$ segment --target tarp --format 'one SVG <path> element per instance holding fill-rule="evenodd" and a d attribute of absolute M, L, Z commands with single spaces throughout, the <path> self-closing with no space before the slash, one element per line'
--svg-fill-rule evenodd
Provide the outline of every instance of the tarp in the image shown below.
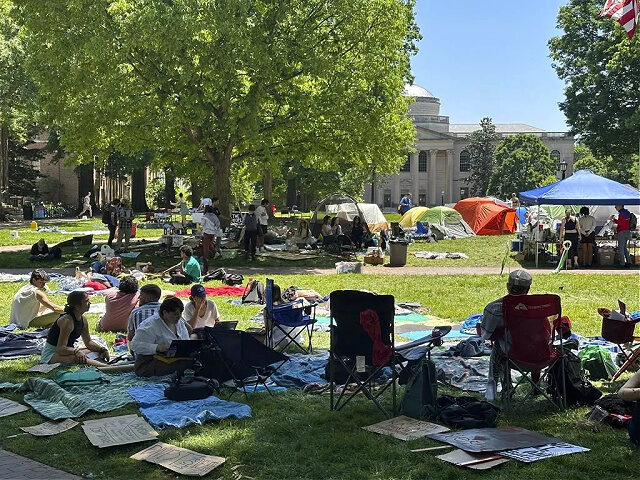
<path fill-rule="evenodd" d="M 399 224 L 404 228 L 409 228 L 417 224 L 417 222 L 427 222 L 438 239 L 449 238 L 464 238 L 475 235 L 472 228 L 466 223 L 459 212 L 451 208 L 444 206 L 438 206 L 433 208 L 421 207 L 415 207 L 406 212 L 400 219 Z"/>
<path fill-rule="evenodd" d="M 640 205 L 640 192 L 634 188 L 597 175 L 587 170 L 579 170 L 566 179 L 535 189 L 519 193 L 522 201 L 544 205 L 558 205 L 577 204 L 600 205 Z"/>
<path fill-rule="evenodd" d="M 515 208 L 518 220 L 523 226 L 526 222 L 526 215 L 528 210 L 527 207 L 520 206 Z"/>
<path fill-rule="evenodd" d="M 492 199 L 476 197 L 472 197 L 458 201 L 454 207 L 462 216 L 464 220 L 473 230 L 478 235 L 498 235 L 506 233 L 512 233 L 516 231 L 516 210 L 512 208 L 496 204 Z"/>

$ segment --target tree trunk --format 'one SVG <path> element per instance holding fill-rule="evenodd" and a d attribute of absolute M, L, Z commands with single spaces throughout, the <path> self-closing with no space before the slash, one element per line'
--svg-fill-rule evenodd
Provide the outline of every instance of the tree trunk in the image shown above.
<path fill-rule="evenodd" d="M 173 170 L 172 165 L 168 165 L 164 170 L 165 176 L 165 188 L 166 208 L 172 208 L 171 202 L 175 202 L 175 176 Z"/>
<path fill-rule="evenodd" d="M 209 162 L 213 168 L 214 174 L 215 194 L 219 201 L 219 207 L 221 214 L 221 222 L 225 227 L 229 225 L 231 216 L 231 173 L 230 169 L 231 165 L 231 159 L 232 145 L 230 144 L 228 148 L 221 152 L 217 152 L 210 149 L 205 149 L 205 154 Z"/>
<path fill-rule="evenodd" d="M 270 169 L 269 169 L 264 172 L 263 183 L 264 196 L 263 198 L 267 199 L 272 204 L 272 196 L 273 178 L 272 173 Z M 269 212 L 270 214 L 270 209 Z"/>
<path fill-rule="evenodd" d="M 7 199 L 9 195 L 8 189 L 9 167 L 9 145 L 8 147 L 9 135 L 8 128 L 3 125 L 0 129 L 0 206 L 5 199 L 5 194 Z"/>
<path fill-rule="evenodd" d="M 287 206 L 290 207 L 297 204 L 296 179 L 295 177 L 287 179 L 287 192 L 286 196 Z"/>
<path fill-rule="evenodd" d="M 131 190 L 132 202 L 132 209 L 137 212 L 145 212 L 149 210 L 147 205 L 145 196 L 147 175 L 146 174 L 147 166 L 143 166 L 133 171 L 132 176 L 132 186 Z"/>
<path fill-rule="evenodd" d="M 192 179 L 191 182 L 191 203 L 193 208 L 197 208 L 200 204 L 201 196 L 201 191 L 202 191 L 200 186 L 197 182 Z"/>

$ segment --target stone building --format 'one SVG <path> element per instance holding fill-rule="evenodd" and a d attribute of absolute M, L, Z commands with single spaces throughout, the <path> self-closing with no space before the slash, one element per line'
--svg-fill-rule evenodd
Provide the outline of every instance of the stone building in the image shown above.
<path fill-rule="evenodd" d="M 373 192 L 370 184 L 365 187 L 364 201 L 378 204 L 385 208 L 395 208 L 404 194 L 411 192 L 414 204 L 428 206 L 452 203 L 469 196 L 469 186 L 465 179 L 469 176 L 470 162 L 466 137 L 471 133 L 480 128 L 478 124 L 451 124 L 448 116 L 440 116 L 440 100 L 425 89 L 415 84 L 405 86 L 404 95 L 414 98 L 410 108 L 410 114 L 416 129 L 416 152 L 409 155 L 407 161 L 398 174 L 380 178 L 374 186 Z M 549 149 L 558 166 L 557 177 L 561 178 L 560 163 L 566 163 L 566 176 L 573 172 L 574 152 L 574 137 L 567 132 L 550 132 L 524 124 L 515 124 L 495 124 L 496 132 L 500 139 L 517 134 L 532 134 L 538 136 Z"/>

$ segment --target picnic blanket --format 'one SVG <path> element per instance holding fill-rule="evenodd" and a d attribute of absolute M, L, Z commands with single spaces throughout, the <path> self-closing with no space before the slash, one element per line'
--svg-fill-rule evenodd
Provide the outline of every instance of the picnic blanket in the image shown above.
<path fill-rule="evenodd" d="M 303 388 L 310 383 L 324 384 L 328 383 L 325 379 L 321 377 L 325 373 L 325 368 L 328 358 L 328 352 L 324 352 L 316 355 L 294 354 L 289 354 L 289 361 L 284 363 L 271 377 L 272 381 L 279 386 L 287 388 Z"/>
<path fill-rule="evenodd" d="M 31 332 L 13 333 L 17 326 L 10 323 L 10 325 L 0 326 L 0 360 L 25 357 L 31 355 L 40 355 L 48 333 L 48 329 Z"/>
<path fill-rule="evenodd" d="M 489 357 L 484 357 L 466 358 L 456 357 L 436 356 L 435 353 L 432 357 L 435 363 L 438 379 L 443 382 L 465 391 L 470 391 L 484 393 L 486 389 L 489 371 Z"/>
<path fill-rule="evenodd" d="M 420 251 L 415 252 L 411 252 L 418 258 L 429 259 L 441 259 L 445 258 L 452 259 L 469 258 L 465 253 L 457 252 L 442 252 Z"/>
<path fill-rule="evenodd" d="M 0 283 L 26 282 L 30 280 L 31 274 L 18 274 L 0 273 Z"/>
<path fill-rule="evenodd" d="M 205 291 L 208 296 L 242 296 L 246 288 L 237 286 L 225 286 L 211 287 L 205 286 Z M 189 297 L 191 294 L 190 288 L 185 289 L 181 290 L 175 292 L 174 295 L 178 297 Z"/>
<path fill-rule="evenodd" d="M 301 250 L 297 252 L 281 251 L 269 251 L 256 253 L 257 256 L 267 257 L 290 261 L 295 261 L 313 258 L 318 258 L 321 256 L 316 253 L 311 253 L 315 251 Z"/>
<path fill-rule="evenodd" d="M 165 398 L 164 391 L 166 385 L 160 384 L 148 384 L 129 388 L 127 392 L 137 402 L 144 417 L 154 426 L 161 429 L 168 427 L 182 428 L 191 424 L 197 424 L 201 425 L 208 421 L 216 421 L 227 418 L 234 418 L 238 419 L 251 417 L 251 408 L 247 405 L 240 403 L 222 400 L 214 396 L 199 400 L 183 401 L 178 402 Z"/>
<path fill-rule="evenodd" d="M 23 384 L 20 390 L 25 391 L 24 402 L 32 407 L 39 413 L 45 417 L 54 420 L 79 417 L 89 411 L 105 412 L 114 410 L 134 401 L 132 397 L 126 392 L 129 387 L 159 382 L 159 378 L 147 379 L 138 377 L 131 373 L 120 375 L 102 375 L 109 382 L 98 385 L 84 386 L 62 387 L 52 380 L 47 378 L 31 377 Z"/>

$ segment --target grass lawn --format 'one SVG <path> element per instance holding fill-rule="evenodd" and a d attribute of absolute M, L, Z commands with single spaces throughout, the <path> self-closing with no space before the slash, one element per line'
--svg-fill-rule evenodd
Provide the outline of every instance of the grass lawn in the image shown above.
<path fill-rule="evenodd" d="M 512 462 L 485 473 L 477 473 L 445 464 L 428 453 L 411 453 L 409 449 L 437 445 L 428 439 L 405 442 L 363 431 L 360 427 L 382 420 L 383 416 L 371 403 L 360 398 L 340 412 L 330 412 L 328 396 L 305 395 L 294 390 L 283 393 L 251 395 L 249 401 L 253 414 L 252 418 L 161 431 L 159 440 L 197 451 L 227 457 L 227 463 L 212 473 L 211 478 L 240 479 L 239 474 L 258 479 L 474 479 L 479 478 L 512 479 L 526 475 L 531 480 L 635 478 L 637 449 L 630 445 L 626 432 L 605 426 L 595 429 L 584 424 L 583 418 L 589 409 L 581 408 L 557 412 L 541 400 L 518 405 L 509 413 L 501 413 L 500 425 L 517 425 L 590 448 L 592 452 L 566 456 L 525 465 Z M 474 276 L 423 276 L 291 275 L 273 277 L 283 287 L 291 285 L 315 289 L 323 295 L 340 288 L 358 288 L 394 295 L 398 301 L 419 301 L 438 317 L 460 320 L 471 314 L 481 312 L 485 304 L 504 293 L 506 277 L 496 275 Z M 30 411 L 0 419 L 1 447 L 79 475 L 93 474 L 92 478 L 121 479 L 141 478 L 160 479 L 177 478 L 173 474 L 159 467 L 129 459 L 130 455 L 146 447 L 149 443 L 99 450 L 91 446 L 79 427 L 53 437 L 37 438 L 26 435 L 6 439 L 20 432 L 19 427 L 41 423 L 45 419 Z M 562 297 L 563 313 L 571 317 L 576 332 L 587 335 L 597 334 L 601 325 L 595 308 L 613 306 L 617 297 L 626 300 L 630 310 L 640 309 L 639 291 L 637 277 L 596 275 L 535 276 L 532 292 L 556 292 Z M 0 362 L 0 381 L 23 381 L 27 376 L 22 371 L 38 361 L 36 357 Z M 216 300 L 224 320 L 240 320 L 239 329 L 251 326 L 249 319 L 259 308 L 233 306 L 221 298 Z M 19 288 L 19 284 L 0 284 L 0 319 L 0 323 L 6 323 L 13 293 Z M 85 415 L 81 420 L 135 413 L 137 408 L 131 405 L 113 412 Z M 317 334 L 313 344 L 318 348 L 328 348 L 328 334 Z M 624 379 L 618 382 L 599 385 L 607 392 L 614 392 Z M 22 395 L 3 392 L 3 396 L 20 401 Z M 89 314 L 90 325 L 94 329 L 97 316 Z M 461 392 L 442 387 L 443 392 L 457 394 Z M 159 284 L 164 289 L 175 289 L 167 284 Z M 103 335 L 110 343 L 114 335 Z M 236 394 L 235 401 L 245 401 Z"/>

